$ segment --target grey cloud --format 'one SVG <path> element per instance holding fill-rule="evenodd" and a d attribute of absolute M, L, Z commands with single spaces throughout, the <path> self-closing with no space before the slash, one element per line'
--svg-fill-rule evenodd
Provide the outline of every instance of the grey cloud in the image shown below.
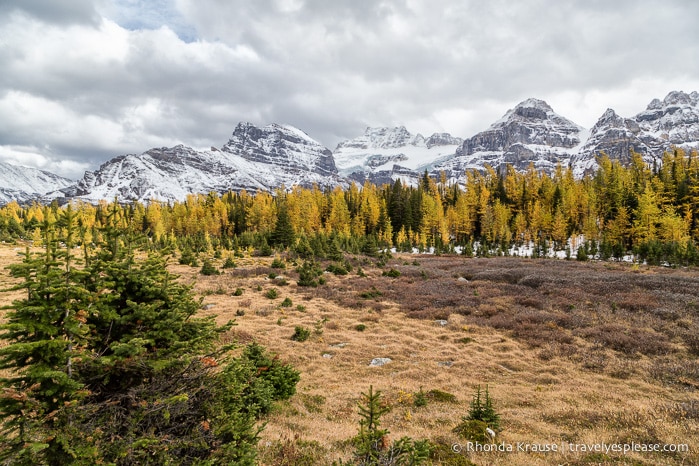
<path fill-rule="evenodd" d="M 100 18 L 94 6 L 94 0 L 63 0 L 57 1 L 35 0 L 3 0 L 0 4 L 0 18 L 13 12 L 19 11 L 23 12 L 48 23 L 69 25 L 70 24 L 85 24 L 98 25 Z"/>
<path fill-rule="evenodd" d="M 436 121 L 435 115 L 445 109 L 486 110 L 499 116 L 525 97 L 547 98 L 563 93 L 612 92 L 626 87 L 636 79 L 670 80 L 686 74 L 695 83 L 699 74 L 699 29 L 693 24 L 699 15 L 699 2 L 673 1 L 538 1 L 532 2 L 482 1 L 272 0 L 172 0 L 164 3 L 171 9 L 159 16 L 151 8 L 145 20 L 137 21 L 130 10 L 123 8 L 116 22 L 129 29 L 127 49 L 119 60 L 73 59 L 69 49 L 36 63 L 31 46 L 0 49 L 0 61 L 4 66 L 0 79 L 0 97 L 10 89 L 41 97 L 65 109 L 68 114 L 95 116 L 122 128 L 111 155 L 106 143 L 58 140 L 28 125 L 0 127 L 0 145 L 48 145 L 65 156 L 97 163 L 122 151 L 141 152 L 154 143 L 218 146 L 225 142 L 238 121 L 247 120 L 260 125 L 275 122 L 294 124 L 332 149 L 338 140 L 359 135 L 367 124 L 404 124 L 408 121 Z M 3 2 L 0 12 L 21 9 L 52 25 L 86 24 L 95 30 L 94 7 L 91 1 L 58 2 L 47 8 L 38 0 Z M 467 137 L 488 127 L 490 121 L 471 117 L 466 126 L 456 128 L 457 136 Z M 153 100 L 158 104 L 152 115 L 140 109 Z M 181 40 L 182 31 L 194 31 L 196 41 Z M 0 42 L 9 29 L 7 19 L 0 26 Z M 240 58 L 240 50 L 250 50 L 251 59 Z M 165 25 L 174 31 L 149 31 Z M 637 103 L 639 112 L 648 102 Z"/>

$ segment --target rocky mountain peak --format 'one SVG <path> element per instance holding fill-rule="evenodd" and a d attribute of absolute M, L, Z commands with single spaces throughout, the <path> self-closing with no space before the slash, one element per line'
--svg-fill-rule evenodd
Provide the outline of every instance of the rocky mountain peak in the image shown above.
<path fill-rule="evenodd" d="M 667 95 L 663 101 L 663 106 L 682 105 L 696 105 L 699 99 L 699 95 L 696 91 L 690 94 L 686 94 L 685 92 L 681 91 L 672 91 Z"/>
<path fill-rule="evenodd" d="M 625 119 L 617 114 L 612 108 L 608 108 L 597 121 L 592 130 L 593 134 L 596 129 L 611 127 L 622 127 L 625 123 Z"/>
<path fill-rule="evenodd" d="M 543 120 L 547 118 L 548 114 L 553 112 L 552 108 L 548 105 L 545 101 L 533 98 L 530 98 L 518 104 L 513 110 L 513 114 L 527 119 L 536 119 Z"/>
<path fill-rule="evenodd" d="M 442 146 L 459 145 L 463 143 L 463 139 L 453 136 L 449 133 L 434 133 L 429 137 L 425 141 L 427 148 Z"/>
<path fill-rule="evenodd" d="M 260 128 L 248 122 L 241 122 L 236 127 L 229 141 L 221 148 L 222 152 L 235 154 L 250 161 L 276 165 L 283 169 L 292 170 L 307 170 L 329 175 L 338 174 L 331 151 L 299 129 L 290 125 L 272 124 Z"/>

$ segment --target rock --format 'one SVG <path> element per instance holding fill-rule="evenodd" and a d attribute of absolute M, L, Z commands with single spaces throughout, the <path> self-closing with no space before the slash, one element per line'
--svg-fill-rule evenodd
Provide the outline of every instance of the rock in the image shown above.
<path fill-rule="evenodd" d="M 323 358 L 328 359 L 332 359 L 333 357 L 333 355 L 329 353 L 324 353 L 322 356 Z"/>
<path fill-rule="evenodd" d="M 215 308 L 215 304 L 213 304 L 209 303 L 211 304 L 206 304 L 201 307 L 202 310 L 208 310 L 213 308 L 214 306 Z"/>
<path fill-rule="evenodd" d="M 346 347 L 348 343 L 346 343 L 342 342 L 344 343 L 330 344 L 329 347 L 334 348 L 342 348 Z"/>
<path fill-rule="evenodd" d="M 443 327 L 447 326 L 449 322 L 447 320 L 439 319 L 441 320 L 436 320 L 435 322 L 442 327 Z"/>
<path fill-rule="evenodd" d="M 443 367 L 450 367 L 454 364 L 453 361 L 444 361 L 442 362 L 438 362 L 438 366 Z"/>
<path fill-rule="evenodd" d="M 389 358 L 375 358 L 370 362 L 369 366 L 374 367 L 378 367 L 392 362 L 393 361 Z"/>

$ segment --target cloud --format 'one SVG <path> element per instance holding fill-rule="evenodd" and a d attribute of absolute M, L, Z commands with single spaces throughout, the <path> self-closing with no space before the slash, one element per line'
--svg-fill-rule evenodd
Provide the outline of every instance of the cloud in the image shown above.
<path fill-rule="evenodd" d="M 32 16 L 44 22 L 48 23 L 65 25 L 78 24 L 83 24 L 94 25 L 99 23 L 99 18 L 93 0 L 62 0 L 58 1 L 32 0 L 3 0 L 0 4 L 0 17 L 8 16 L 13 13 L 18 13 Z"/>
<path fill-rule="evenodd" d="M 693 23 L 699 12 L 699 2 L 671 1 L 567 1 L 537 0 L 532 2 L 429 0 L 230 0 L 78 0 L 46 3 L 35 0 L 11 1 L 0 5 L 0 120 L 0 158 L 18 157 L 15 147 L 29 148 L 49 160 L 73 160 L 76 167 L 96 167 L 111 156 L 181 143 L 199 147 L 222 146 L 238 121 L 292 123 L 333 149 L 339 140 L 359 136 L 367 125 L 405 125 L 413 132 L 446 131 L 465 138 L 483 130 L 520 101 L 533 96 L 548 101 L 557 112 L 589 128 L 608 106 L 627 117 L 642 111 L 652 98 L 662 98 L 671 90 L 699 91 L 699 30 Z"/>

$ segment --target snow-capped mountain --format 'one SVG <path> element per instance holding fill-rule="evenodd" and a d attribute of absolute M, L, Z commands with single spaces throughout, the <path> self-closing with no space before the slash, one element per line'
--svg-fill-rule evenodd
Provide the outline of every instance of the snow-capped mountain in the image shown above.
<path fill-rule="evenodd" d="M 643 132 L 640 138 L 650 149 L 658 153 L 668 150 L 673 146 L 684 147 L 689 149 L 699 147 L 699 93 L 695 91 L 690 94 L 675 91 L 668 94 L 663 101 L 655 99 L 649 104 L 646 110 L 635 116 L 635 120 Z"/>
<path fill-rule="evenodd" d="M 404 126 L 396 127 L 367 128 L 363 136 L 339 143 L 333 154 L 340 174 L 360 182 L 368 180 L 378 184 L 386 183 L 396 179 L 409 182 L 416 180 L 420 173 L 453 156 L 457 147 L 464 141 L 447 133 L 435 133 L 427 138 L 419 134 L 412 134 Z"/>
<path fill-rule="evenodd" d="M 631 149 L 641 154 L 648 165 L 661 160 L 664 152 L 676 147 L 691 149 L 699 147 L 699 93 L 693 91 L 691 94 L 675 91 L 668 94 L 663 101 L 655 99 L 649 104 L 646 110 L 631 118 L 622 118 L 611 109 L 606 111 L 591 130 L 589 138 L 572 162 L 577 177 L 593 171 L 597 167 L 596 158 L 603 152 L 611 158 L 625 163 L 629 162 Z"/>
<path fill-rule="evenodd" d="M 644 111 L 630 118 L 621 117 L 611 109 L 607 109 L 590 131 L 557 114 L 545 101 L 534 99 L 522 101 L 484 131 L 464 140 L 445 133 L 436 133 L 427 138 L 410 132 L 404 127 L 367 128 L 364 135 L 338 144 L 334 153 L 302 131 L 292 126 L 273 124 L 259 128 L 249 123 L 239 123 L 229 141 L 219 149 L 197 150 L 181 145 L 169 148 L 155 148 L 140 154 L 123 155 L 106 162 L 95 172 L 87 172 L 77 184 L 43 171 L 0 163 L 0 201 L 39 199 L 46 201 L 59 197 L 65 200 L 76 198 L 93 202 L 101 199 L 140 200 L 181 200 L 191 193 L 238 191 L 272 191 L 282 186 L 318 186 L 325 189 L 368 180 L 376 184 L 390 183 L 398 179 L 414 185 L 426 169 L 433 177 L 445 172 L 451 181 L 464 182 L 466 170 L 481 170 L 487 163 L 497 169 L 509 163 L 517 170 L 523 170 L 533 163 L 536 169 L 552 173 L 558 164 L 572 167 L 578 177 L 597 169 L 597 158 L 602 152 L 623 163 L 629 161 L 631 149 L 642 154 L 648 164 L 660 162 L 664 152 L 675 147 L 690 149 L 699 148 L 699 93 L 670 92 L 663 100 L 654 99 Z"/>
<path fill-rule="evenodd" d="M 647 163 L 652 163 L 656 156 L 652 148 L 648 147 L 641 139 L 643 133 L 639 125 L 634 119 L 621 117 L 613 109 L 607 109 L 590 131 L 589 137 L 578 153 L 573 159 L 572 164 L 577 177 L 594 171 L 597 167 L 596 159 L 602 152 L 614 159 L 627 164 L 631 158 L 630 153 L 632 149 L 642 154 Z"/>
<path fill-rule="evenodd" d="M 181 145 L 170 148 L 156 148 L 143 153 L 119 156 L 105 163 L 96 172 L 87 172 L 76 186 L 75 196 L 88 201 L 118 197 L 121 201 L 138 200 L 184 200 L 189 193 L 199 193 L 237 191 L 271 191 L 283 185 L 289 187 L 297 185 L 309 187 L 315 184 L 322 188 L 342 185 L 343 181 L 337 174 L 331 151 L 297 128 L 274 124 L 259 128 L 249 123 L 240 123 L 235 129 L 229 141 L 220 149 L 200 151 Z"/>
<path fill-rule="evenodd" d="M 512 164 L 516 170 L 525 170 L 532 162 L 537 170 L 552 172 L 558 163 L 567 166 L 587 138 L 587 130 L 554 112 L 546 102 L 536 99 L 527 99 L 510 110 L 499 120 L 494 123 L 486 130 L 466 140 L 457 150 L 454 157 L 435 167 L 435 173 L 444 171 L 450 179 L 462 180 L 466 169 L 482 169 L 486 163 L 496 168 L 505 164 Z"/>
<path fill-rule="evenodd" d="M 0 206 L 14 200 L 21 203 L 29 201 L 51 191 L 55 191 L 73 185 L 74 181 L 59 176 L 49 172 L 33 168 L 26 167 L 0 162 Z"/>

